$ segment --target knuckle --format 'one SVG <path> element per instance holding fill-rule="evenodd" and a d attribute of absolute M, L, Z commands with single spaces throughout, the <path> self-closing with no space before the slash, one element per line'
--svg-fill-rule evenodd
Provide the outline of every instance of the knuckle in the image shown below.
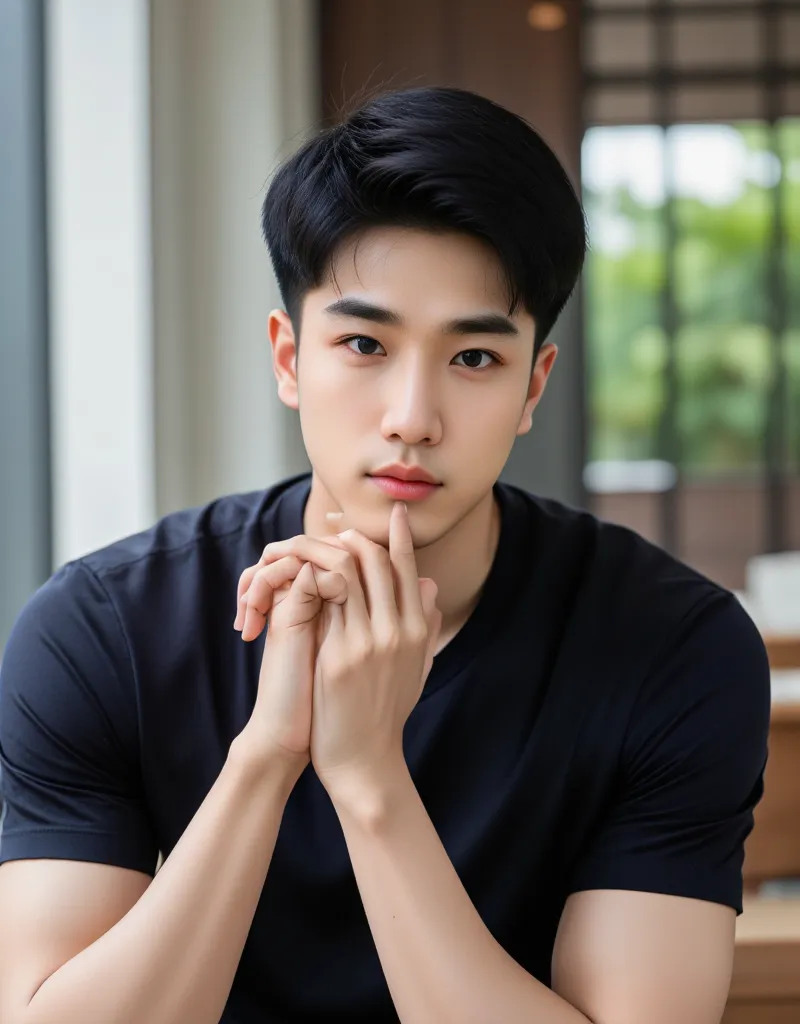
<path fill-rule="evenodd" d="M 265 577 L 271 580 L 282 580 L 291 575 L 296 574 L 300 566 L 300 560 L 294 556 L 286 556 L 272 563 L 263 570 Z"/>
<path fill-rule="evenodd" d="M 348 551 L 342 551 L 337 557 L 336 562 L 337 568 L 344 574 L 352 574 L 355 570 L 356 562 L 355 557 Z"/>
<path fill-rule="evenodd" d="M 350 648 L 353 662 L 357 664 L 367 660 L 374 655 L 374 644 L 371 637 L 365 637 L 353 642 Z"/>
<path fill-rule="evenodd" d="M 401 631 L 394 626 L 388 625 L 376 633 L 376 644 L 382 650 L 390 653 L 398 651 L 401 647 L 403 642 L 403 637 Z"/>
<path fill-rule="evenodd" d="M 414 622 L 409 627 L 407 633 L 408 643 L 414 646 L 420 646 L 425 644 L 428 639 L 428 632 L 427 625 L 423 622 Z"/>

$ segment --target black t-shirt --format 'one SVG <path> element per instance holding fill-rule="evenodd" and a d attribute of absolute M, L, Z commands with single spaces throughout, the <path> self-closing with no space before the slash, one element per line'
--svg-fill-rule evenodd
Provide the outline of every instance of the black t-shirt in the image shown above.
<path fill-rule="evenodd" d="M 496 940 L 528 971 L 549 985 L 553 942 L 568 894 L 587 889 L 641 890 L 697 898 L 741 909 L 743 845 L 760 795 L 767 748 L 770 695 L 768 666 L 761 638 L 734 596 L 622 527 L 604 523 L 585 513 L 499 483 L 495 489 L 502 515 L 498 551 L 477 607 L 463 629 L 439 654 L 404 734 L 406 758 L 419 793 L 467 892 Z M 219 774 L 232 740 L 246 724 L 254 704 L 264 638 L 246 645 L 232 628 L 238 577 L 270 541 L 300 534 L 311 479 L 304 475 L 259 493 L 225 497 L 205 507 L 169 515 L 149 530 L 63 566 L 30 600 L 15 625 L 0 671 L 0 763 L 5 804 L 0 859 L 63 858 L 106 863 L 153 873 L 159 849 L 168 856 Z M 272 861 L 226 1009 L 225 1024 L 280 1024 L 307 1020 L 396 1021 L 336 814 L 312 767 L 307 768 L 288 800 Z"/>

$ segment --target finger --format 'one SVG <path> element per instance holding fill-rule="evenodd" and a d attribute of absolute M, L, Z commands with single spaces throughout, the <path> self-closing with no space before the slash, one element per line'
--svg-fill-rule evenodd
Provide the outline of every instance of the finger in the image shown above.
<path fill-rule="evenodd" d="M 234 624 L 234 629 L 241 630 L 244 622 L 244 610 L 243 599 L 248 590 L 253 578 L 262 564 L 260 560 L 258 563 L 245 569 L 240 576 L 237 588 L 236 613 Z"/>
<path fill-rule="evenodd" d="M 295 556 L 286 556 L 276 562 L 257 568 L 251 579 L 248 589 L 242 596 L 237 614 L 237 620 L 240 624 L 242 639 L 248 641 L 254 639 L 260 634 L 273 607 L 275 591 L 294 581 L 302 568 L 303 562 Z"/>
<path fill-rule="evenodd" d="M 401 616 L 405 619 L 420 618 L 422 613 L 418 573 L 406 504 L 397 501 L 393 506 L 389 526 L 389 556 L 394 569 L 398 592 L 398 605 Z"/>
<path fill-rule="evenodd" d="M 317 569 L 312 565 L 320 597 L 327 602 L 339 605 L 344 604 L 347 599 L 347 582 L 344 576 L 337 572 L 330 572 Z"/>
<path fill-rule="evenodd" d="M 312 565 L 306 562 L 301 567 L 290 587 L 288 595 L 281 605 L 281 622 L 291 626 L 299 626 L 308 623 L 316 617 L 322 605 Z"/>
<path fill-rule="evenodd" d="M 424 617 L 429 630 L 438 630 L 441 625 L 441 614 L 436 604 L 436 599 L 438 595 L 438 587 L 433 579 L 425 577 L 419 579 L 418 584 L 421 605 Z"/>
<path fill-rule="evenodd" d="M 338 536 L 357 560 L 364 591 L 368 616 L 373 625 L 378 629 L 391 629 L 397 626 L 399 617 L 392 571 L 392 565 L 385 548 L 371 541 L 357 530 L 349 530 Z"/>
<path fill-rule="evenodd" d="M 269 554 L 271 551 L 271 545 L 267 544 L 257 562 L 253 565 L 248 566 L 240 576 L 237 588 L 237 609 L 244 594 L 246 594 L 255 574 L 262 565 L 268 565 L 270 561 Z M 325 543 L 331 544 L 335 547 L 342 548 L 343 546 L 337 537 L 327 537 Z M 236 628 L 241 630 L 241 626 Z"/>
<path fill-rule="evenodd" d="M 420 578 L 419 582 L 420 598 L 428 631 L 428 639 L 422 679 L 423 685 L 431 669 L 439 641 L 442 621 L 442 615 L 435 603 L 439 588 L 431 578 Z"/>
<path fill-rule="evenodd" d="M 284 545 L 290 545 L 294 540 L 303 539 L 307 539 L 317 543 L 322 543 L 339 549 L 344 551 L 344 547 L 337 533 L 329 536 L 321 537 L 311 537 L 307 535 L 298 535 L 295 537 L 279 541 L 274 541 L 267 545 L 263 550 L 257 566 L 265 565 L 275 560 L 277 550 Z M 282 557 L 279 553 L 278 557 Z"/>
<path fill-rule="evenodd" d="M 268 545 L 262 555 L 262 559 L 267 565 L 290 555 L 312 563 L 316 569 L 339 573 L 345 578 L 347 587 L 346 615 L 354 616 L 368 622 L 365 598 L 359 576 L 359 571 L 355 557 L 346 547 L 340 539 L 333 543 L 334 537 L 329 540 L 300 535 L 293 538 Z"/>
<path fill-rule="evenodd" d="M 237 630 L 243 630 L 247 608 L 246 596 L 256 574 L 261 569 L 274 562 L 274 545 L 266 545 L 258 562 L 254 565 L 249 567 L 241 574 L 237 588 L 237 601 L 236 614 L 233 628 Z M 337 537 L 332 537 L 325 542 L 344 551 L 344 547 Z M 297 570 L 282 582 L 288 584 L 294 579 L 303 560 L 297 559 Z M 277 576 L 272 588 L 277 591 L 283 585 Z M 263 614 L 269 615 L 269 607 Z"/>
<path fill-rule="evenodd" d="M 291 587 L 288 600 L 293 600 L 300 604 L 318 603 L 320 598 L 313 566 L 307 562 L 302 564 L 298 573 Z"/>

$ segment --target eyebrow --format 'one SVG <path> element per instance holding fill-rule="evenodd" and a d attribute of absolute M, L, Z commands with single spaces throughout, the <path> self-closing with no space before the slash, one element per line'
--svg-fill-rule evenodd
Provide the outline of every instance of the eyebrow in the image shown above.
<path fill-rule="evenodd" d="M 451 320 L 442 325 L 443 333 L 455 335 L 475 335 L 484 334 L 518 336 L 520 331 L 509 318 L 497 313 L 478 313 Z M 344 297 L 326 306 L 324 312 L 334 316 L 358 318 L 387 326 L 403 326 L 404 321 L 399 313 L 359 298 L 351 297 Z"/>

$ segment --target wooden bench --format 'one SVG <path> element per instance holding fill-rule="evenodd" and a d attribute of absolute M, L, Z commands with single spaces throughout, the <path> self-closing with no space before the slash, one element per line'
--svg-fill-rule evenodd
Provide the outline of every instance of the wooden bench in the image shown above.
<path fill-rule="evenodd" d="M 744 870 L 745 890 L 744 911 L 737 921 L 735 958 L 731 988 L 723 1024 L 798 1024 L 800 1020 L 800 898 L 762 898 L 757 893 L 763 883 L 779 879 L 800 877 L 800 702 L 774 702 L 771 715 L 769 759 L 765 775 L 765 795 L 756 810 L 754 828 L 747 842 Z M 800 641 L 799 637 L 765 637 L 772 670 L 800 669 Z"/>

